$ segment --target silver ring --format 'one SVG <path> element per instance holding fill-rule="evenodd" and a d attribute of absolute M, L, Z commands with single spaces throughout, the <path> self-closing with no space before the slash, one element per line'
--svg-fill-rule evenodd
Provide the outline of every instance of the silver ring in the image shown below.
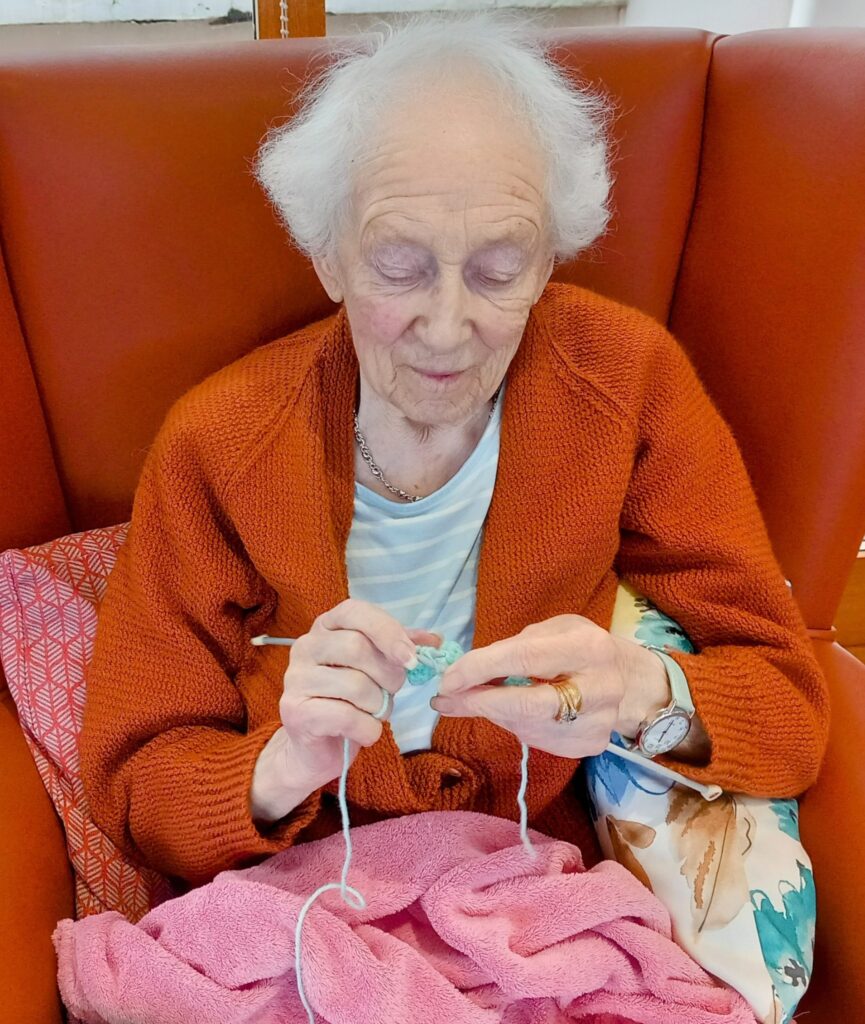
<path fill-rule="evenodd" d="M 388 712 L 390 707 L 391 696 L 390 692 L 383 688 L 379 688 L 382 690 L 382 703 L 379 709 L 372 717 L 378 720 L 384 719 Z"/>

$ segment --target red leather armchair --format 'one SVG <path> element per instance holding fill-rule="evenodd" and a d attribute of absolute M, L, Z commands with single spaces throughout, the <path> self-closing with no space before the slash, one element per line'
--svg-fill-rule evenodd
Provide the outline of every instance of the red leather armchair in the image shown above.
<path fill-rule="evenodd" d="M 816 977 L 805 1004 L 811 1024 L 860 1019 L 865 1010 L 865 943 L 858 919 L 865 889 L 858 863 L 865 833 L 862 739 L 865 734 L 865 668 L 833 642 L 833 620 L 865 523 L 865 31 L 793 29 L 725 37 L 692 30 L 597 29 L 556 34 L 559 58 L 587 81 L 609 90 L 619 101 L 616 220 L 590 261 L 562 267 L 557 274 L 650 312 L 684 343 L 741 443 L 778 555 L 809 625 L 831 686 L 834 706 L 831 746 L 821 778 L 802 803 L 803 838 L 814 860 L 820 901 Z M 249 162 L 269 122 L 288 113 L 298 84 L 326 55 L 328 42 L 297 39 L 213 47 L 107 48 L 0 60 L 0 550 L 127 519 L 144 452 L 173 400 L 201 378 L 256 346 L 331 311 L 311 268 L 290 246 L 249 172 Z M 60 1020 L 50 934 L 57 919 L 72 911 L 70 875 L 58 822 L 43 791 L 4 686 L 0 715 L 0 1024 L 46 1024 Z"/>

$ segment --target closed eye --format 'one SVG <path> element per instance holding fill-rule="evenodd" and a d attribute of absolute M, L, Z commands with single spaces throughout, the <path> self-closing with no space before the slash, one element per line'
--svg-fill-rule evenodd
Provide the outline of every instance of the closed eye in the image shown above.
<path fill-rule="evenodd" d="M 388 283 L 392 284 L 403 285 L 412 283 L 416 280 L 418 275 L 414 272 L 404 273 L 393 273 L 387 272 L 381 268 L 377 268 L 379 276 Z"/>
<path fill-rule="evenodd" d="M 487 286 L 500 286 L 509 284 L 513 281 L 513 277 L 498 278 L 485 275 L 479 275 L 479 279 L 481 283 Z"/>

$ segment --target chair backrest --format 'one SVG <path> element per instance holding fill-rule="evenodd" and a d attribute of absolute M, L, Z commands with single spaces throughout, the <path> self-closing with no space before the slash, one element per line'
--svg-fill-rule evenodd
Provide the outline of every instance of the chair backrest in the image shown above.
<path fill-rule="evenodd" d="M 261 343 L 332 310 L 309 264 L 293 250 L 250 173 L 250 162 L 268 125 L 292 112 L 298 84 L 327 59 L 328 39 L 160 49 L 132 46 L 0 59 L 0 234 L 8 283 L 0 276 L 0 549 L 127 518 L 143 456 L 172 400 L 202 377 Z M 865 344 L 865 144 L 865 31 L 792 30 L 721 37 L 695 30 L 593 29 L 555 33 L 556 56 L 582 80 L 611 94 L 618 104 L 615 219 L 591 259 L 560 268 L 556 274 L 641 308 L 670 326 L 689 351 L 743 448 L 780 559 L 812 627 L 829 627 L 865 524 Z"/>
<path fill-rule="evenodd" d="M 0 374 L 14 376 L 15 411 L 6 427 L 15 444 L 0 444 L 0 547 L 43 540 L 60 533 L 126 519 L 144 453 L 173 399 L 203 376 L 261 343 L 331 311 L 332 307 L 307 261 L 294 251 L 250 172 L 250 163 L 267 126 L 292 112 L 296 88 L 328 50 L 328 41 L 297 40 L 165 49 L 129 46 L 23 59 L 0 57 L 0 228 L 14 306 L 0 322 Z M 604 277 L 618 294 L 666 319 L 696 179 L 705 82 L 712 38 L 704 33 L 634 31 L 620 36 L 608 31 L 567 40 L 571 63 L 584 63 L 622 99 L 627 130 L 618 189 L 623 212 Z"/>
<path fill-rule="evenodd" d="M 292 113 L 298 85 L 328 58 L 329 40 L 294 40 L 207 47 L 117 47 L 0 60 L 0 550 L 127 519 L 144 454 L 173 400 L 203 377 L 260 344 L 332 311 L 309 264 L 293 250 L 248 169 L 268 125 Z M 742 447 L 779 558 L 810 627 L 829 628 L 865 526 L 865 111 L 865 30 L 789 30 L 718 36 L 694 30 L 594 29 L 556 33 L 556 55 L 582 82 L 605 89 L 618 103 L 615 219 L 590 258 L 559 268 L 557 275 L 642 309 L 669 325 L 689 352 Z M 855 998 L 830 984 L 823 995 L 827 1021 Z M 847 893 L 838 891 L 829 906 L 826 962 L 834 922 L 846 922 Z M 844 698 L 859 706 L 852 682 Z M 852 944 L 843 963 L 856 963 Z"/>
<path fill-rule="evenodd" d="M 865 30 L 796 29 L 755 32 L 721 38 L 715 47 L 710 71 L 698 187 L 669 325 L 690 352 L 708 388 L 738 437 L 777 553 L 811 628 L 829 629 L 865 531 L 865 117 Z"/>

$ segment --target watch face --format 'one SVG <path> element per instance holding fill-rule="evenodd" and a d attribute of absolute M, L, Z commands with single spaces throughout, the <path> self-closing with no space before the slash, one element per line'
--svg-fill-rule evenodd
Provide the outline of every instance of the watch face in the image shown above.
<path fill-rule="evenodd" d="M 683 740 L 690 730 L 690 717 L 683 711 L 673 711 L 645 727 L 639 736 L 639 747 L 650 756 L 669 752 Z"/>

